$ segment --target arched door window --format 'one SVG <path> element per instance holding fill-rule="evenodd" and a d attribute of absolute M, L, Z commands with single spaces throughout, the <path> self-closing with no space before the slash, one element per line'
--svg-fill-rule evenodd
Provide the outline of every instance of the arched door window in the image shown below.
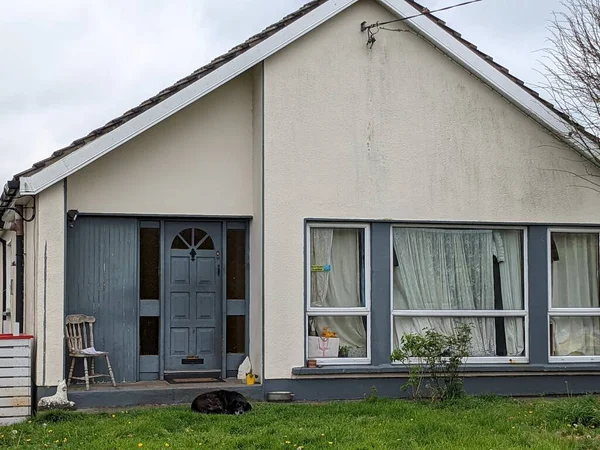
<path fill-rule="evenodd" d="M 194 261 L 197 254 L 197 250 L 214 250 L 214 244 L 212 238 L 203 230 L 196 228 L 188 228 L 180 232 L 173 240 L 171 247 L 172 250 L 190 250 L 191 261 Z"/>

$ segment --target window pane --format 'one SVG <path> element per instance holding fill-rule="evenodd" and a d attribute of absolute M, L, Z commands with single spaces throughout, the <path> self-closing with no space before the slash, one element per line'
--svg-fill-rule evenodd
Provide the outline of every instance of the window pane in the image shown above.
<path fill-rule="evenodd" d="M 600 317 L 564 317 L 552 317 L 550 321 L 550 327 L 551 341 L 550 345 L 551 355 L 556 356 L 583 356 L 600 355 Z"/>
<path fill-rule="evenodd" d="M 335 358 L 339 357 L 358 358 L 367 358 L 367 335 L 366 316 L 310 316 L 308 320 L 308 358 Z"/>
<path fill-rule="evenodd" d="M 193 243 L 192 236 L 192 229 L 186 229 L 182 231 L 181 230 L 180 235 L 183 239 L 188 247 L 192 246 L 192 241 Z"/>
<path fill-rule="evenodd" d="M 311 252 L 310 256 L 311 272 L 311 298 L 310 303 L 312 307 L 365 307 L 364 282 L 364 229 L 345 229 L 311 228 Z"/>
<path fill-rule="evenodd" d="M 243 229 L 229 229 L 227 232 L 227 299 L 245 299 L 246 293 L 246 231 Z"/>
<path fill-rule="evenodd" d="M 160 228 L 140 228 L 140 299 L 159 299 L 160 283 Z"/>
<path fill-rule="evenodd" d="M 393 228 L 394 259 L 393 264 L 393 301 L 395 310 L 524 310 L 523 275 L 523 255 L 522 230 L 458 230 L 423 228 Z"/>
<path fill-rule="evenodd" d="M 176 236 L 173 241 L 172 244 L 171 249 L 174 249 L 187 250 L 189 247 L 180 236 Z"/>
<path fill-rule="evenodd" d="M 394 348 L 398 348 L 403 334 L 410 333 L 422 334 L 424 329 L 431 329 L 447 335 L 453 334 L 456 325 L 460 323 L 467 323 L 471 325 L 471 349 L 469 355 L 473 357 L 492 356 L 507 356 L 511 357 L 524 356 L 525 346 L 524 317 L 506 317 L 502 318 L 486 317 L 464 317 L 460 318 L 454 317 L 394 317 Z"/>
<path fill-rule="evenodd" d="M 140 317 L 140 355 L 159 355 L 159 317 Z"/>
<path fill-rule="evenodd" d="M 245 353 L 245 340 L 246 336 L 245 325 L 245 316 L 227 316 L 227 353 Z"/>
<path fill-rule="evenodd" d="M 584 233 L 552 233 L 551 251 L 552 271 L 552 307 L 559 308 L 600 308 L 598 286 L 598 250 L 599 246 L 598 234 Z"/>

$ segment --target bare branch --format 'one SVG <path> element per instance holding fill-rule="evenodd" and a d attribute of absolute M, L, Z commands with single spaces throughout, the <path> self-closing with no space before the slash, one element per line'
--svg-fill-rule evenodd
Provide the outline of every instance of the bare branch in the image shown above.
<path fill-rule="evenodd" d="M 578 144 L 581 154 L 587 163 L 600 169 L 600 0 L 563 0 L 562 5 L 566 11 L 554 13 L 548 29 L 550 35 L 548 39 L 549 45 L 543 52 L 542 66 L 546 82 L 542 86 L 559 110 L 564 113 L 562 117 L 569 131 L 566 137 Z M 587 176 L 598 176 L 586 167 Z"/>

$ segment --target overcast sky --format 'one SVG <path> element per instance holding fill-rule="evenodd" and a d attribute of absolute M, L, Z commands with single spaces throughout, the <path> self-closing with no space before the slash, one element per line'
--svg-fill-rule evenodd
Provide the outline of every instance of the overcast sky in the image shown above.
<path fill-rule="evenodd" d="M 136 105 L 302 5 L 309 0 L 50 0 L 21 0 L 14 2 L 3 0 L 0 6 L 0 186 L 13 175 Z M 548 22 L 559 7 L 559 0 L 483 0 L 482 2 L 440 13 L 440 17 L 517 76 L 531 84 L 540 83 L 540 52 L 546 44 Z M 431 9 L 459 3 L 459 0 L 421 0 Z"/>

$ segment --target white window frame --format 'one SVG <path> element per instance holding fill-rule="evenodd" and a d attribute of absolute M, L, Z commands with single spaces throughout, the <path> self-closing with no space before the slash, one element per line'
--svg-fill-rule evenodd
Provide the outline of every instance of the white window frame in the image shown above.
<path fill-rule="evenodd" d="M 529 362 L 529 320 L 528 253 L 528 239 L 527 226 L 503 226 L 467 225 L 403 223 L 390 225 L 390 348 L 394 351 L 394 317 L 489 317 L 493 318 L 502 317 L 522 317 L 524 321 L 524 334 L 525 356 L 518 356 L 514 357 L 506 356 L 468 357 L 463 362 L 467 364 L 511 364 L 516 363 L 523 364 Z M 458 230 L 462 229 L 469 230 L 514 230 L 522 232 L 523 278 L 523 290 L 524 310 L 502 310 L 500 315 L 498 310 L 395 310 L 393 294 L 394 290 L 393 263 L 394 246 L 393 235 L 394 228 L 422 228 Z M 418 358 L 411 358 L 410 363 L 419 363 Z M 396 365 L 403 364 L 400 362 L 391 362 Z"/>
<path fill-rule="evenodd" d="M 363 358 L 316 358 L 317 365 L 344 365 L 371 364 L 371 248 L 370 225 L 365 223 L 335 222 L 311 222 L 306 224 L 306 248 L 305 261 L 306 281 L 305 285 L 306 295 L 306 304 L 304 333 L 305 335 L 305 358 L 308 358 L 308 318 L 312 316 L 366 316 L 367 320 L 366 335 L 367 333 L 367 357 Z M 343 308 L 321 308 L 311 306 L 311 228 L 321 228 L 338 229 L 342 228 L 351 229 L 363 229 L 363 235 L 364 275 L 365 307 Z"/>
<path fill-rule="evenodd" d="M 577 234 L 581 233 L 592 234 L 597 234 L 599 238 L 598 261 L 600 266 L 600 228 L 548 228 L 547 233 L 547 261 L 548 295 L 547 332 L 548 362 L 553 363 L 562 363 L 567 362 L 571 363 L 584 362 L 596 362 L 600 361 L 600 355 L 578 356 L 555 356 L 551 355 L 551 344 L 550 321 L 552 317 L 596 317 L 600 316 L 600 308 L 552 308 L 552 284 L 551 237 L 552 233 L 568 233 Z"/>

